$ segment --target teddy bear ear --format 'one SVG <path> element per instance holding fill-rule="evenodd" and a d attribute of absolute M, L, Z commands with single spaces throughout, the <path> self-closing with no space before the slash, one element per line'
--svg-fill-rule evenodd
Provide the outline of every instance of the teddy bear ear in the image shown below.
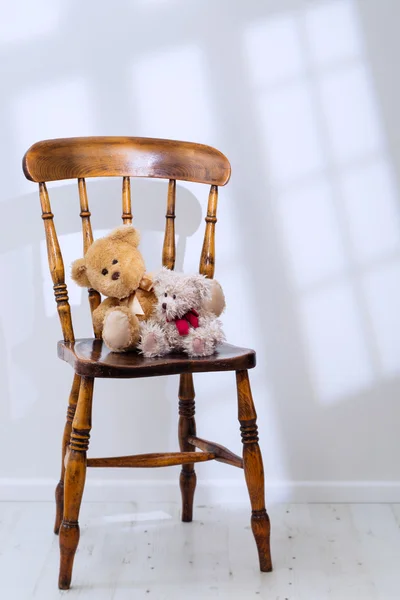
<path fill-rule="evenodd" d="M 90 288 L 90 283 L 87 277 L 87 270 L 84 257 L 74 261 L 71 266 L 71 278 L 80 286 Z"/>
<path fill-rule="evenodd" d="M 153 278 L 153 287 L 157 287 L 161 285 L 167 281 L 167 280 L 171 275 L 172 271 L 166 267 L 162 267 L 162 269 L 156 273 L 154 277 Z"/>
<path fill-rule="evenodd" d="M 209 312 L 213 313 L 217 318 L 221 315 L 225 308 L 225 298 L 223 290 L 220 284 L 215 280 L 210 280 L 210 295 L 209 299 L 204 302 L 204 308 Z"/>
<path fill-rule="evenodd" d="M 140 239 L 140 235 L 139 231 L 130 225 L 122 225 L 113 230 L 107 237 L 114 241 L 123 241 L 128 243 L 135 247 L 139 246 Z"/>
<path fill-rule="evenodd" d="M 211 298 L 211 294 L 212 280 L 207 279 L 204 275 L 195 275 L 190 277 L 192 280 L 196 288 L 200 295 L 202 301 L 208 300 Z"/>

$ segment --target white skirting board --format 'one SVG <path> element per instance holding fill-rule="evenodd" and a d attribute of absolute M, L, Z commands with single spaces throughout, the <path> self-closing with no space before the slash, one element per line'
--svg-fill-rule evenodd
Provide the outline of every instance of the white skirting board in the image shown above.
<path fill-rule="evenodd" d="M 296 503 L 400 503 L 400 481 L 299 481 L 289 482 L 266 482 L 266 495 L 267 503 L 289 502 Z M 89 501 L 122 501 L 149 502 L 162 500 L 168 502 L 180 501 L 178 477 L 176 481 L 168 480 L 101 479 L 87 480 L 83 497 Z M 33 478 L 0 478 L 0 501 L 52 501 L 57 480 Z M 199 479 L 196 485 L 195 504 L 239 503 L 249 501 L 244 479 L 203 480 Z"/>

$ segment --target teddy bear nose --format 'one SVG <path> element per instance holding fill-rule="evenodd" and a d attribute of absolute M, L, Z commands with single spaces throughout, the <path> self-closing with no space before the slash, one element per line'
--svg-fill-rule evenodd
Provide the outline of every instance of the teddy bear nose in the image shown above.
<path fill-rule="evenodd" d="M 120 272 L 117 271 L 113 273 L 111 278 L 113 279 L 111 280 L 118 280 L 120 276 Z"/>
<path fill-rule="evenodd" d="M 162 306 L 163 309 L 165 310 L 167 306 L 166 303 L 163 303 Z"/>

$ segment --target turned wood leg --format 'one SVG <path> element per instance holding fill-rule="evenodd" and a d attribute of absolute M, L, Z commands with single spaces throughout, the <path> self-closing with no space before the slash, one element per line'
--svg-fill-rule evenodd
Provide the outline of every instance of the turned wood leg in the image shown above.
<path fill-rule="evenodd" d="M 245 477 L 249 493 L 252 510 L 251 525 L 258 551 L 261 571 L 272 571 L 272 566 L 270 548 L 270 521 L 265 508 L 263 463 L 260 449 L 258 443 L 258 431 L 256 422 L 257 416 L 254 405 L 247 370 L 236 372 L 238 396 L 238 415 L 243 446 L 243 457 Z"/>
<path fill-rule="evenodd" d="M 191 373 L 180 374 L 179 399 L 179 421 L 178 432 L 180 448 L 181 452 L 191 451 L 195 451 L 195 447 L 187 441 L 187 436 L 196 435 L 196 427 L 194 415 L 195 413 L 195 403 L 194 399 L 195 395 L 193 383 L 193 377 Z M 180 476 L 180 487 L 182 498 L 182 522 L 191 522 L 193 514 L 193 502 L 196 483 L 196 475 L 193 463 L 183 464 Z"/>
<path fill-rule="evenodd" d="M 78 399 L 80 383 L 80 376 L 75 374 L 73 381 L 69 398 L 66 421 L 64 429 L 62 444 L 61 471 L 60 480 L 55 491 L 56 509 L 56 513 L 54 529 L 54 533 L 58 534 L 63 516 L 64 496 L 65 459 L 66 452 L 69 445 L 71 435 L 72 425 Z"/>
<path fill-rule="evenodd" d="M 79 540 L 79 527 L 78 520 L 86 474 L 86 454 L 89 444 L 91 421 L 93 386 L 94 379 L 82 377 L 80 387 L 78 402 L 73 422 L 64 481 L 64 513 L 59 533 L 60 537 L 60 560 L 59 589 L 69 589 L 70 585 L 74 558 Z"/>

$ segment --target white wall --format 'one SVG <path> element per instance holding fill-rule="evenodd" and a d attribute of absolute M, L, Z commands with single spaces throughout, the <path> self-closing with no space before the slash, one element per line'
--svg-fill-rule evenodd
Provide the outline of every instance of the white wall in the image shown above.
<path fill-rule="evenodd" d="M 43 231 L 35 185 L 24 179 L 20 165 L 23 152 L 38 139 L 78 135 L 141 135 L 191 140 L 217 146 L 231 159 L 233 174 L 230 184 L 220 193 L 216 276 L 224 286 L 229 304 L 224 321 L 231 342 L 256 348 L 259 363 L 252 377 L 270 498 L 362 500 L 384 499 L 400 501 L 398 435 L 400 416 L 400 243 L 398 179 L 400 174 L 399 85 L 398 71 L 400 6 L 393 0 L 338 0 L 309 2 L 297 0 L 118 0 L 114 1 L 18 0 L 2 3 L 0 26 L 0 165 L 2 177 L 0 259 L 3 286 L 0 315 L 0 470 L 2 498 L 49 498 L 59 471 L 59 449 L 72 371 L 56 358 L 55 345 L 60 333 L 45 259 Z M 176 449 L 177 377 L 137 381 L 96 381 L 91 453 L 95 456 Z M 196 375 L 198 431 L 240 452 L 233 374 Z M 178 499 L 178 469 L 90 472 L 88 495 L 96 498 L 152 496 L 159 493 Z M 183 183 L 178 189 L 178 269 L 197 270 L 208 190 Z M 143 251 L 150 269 L 159 265 L 166 186 L 164 182 L 134 182 L 135 223 L 143 230 Z M 68 264 L 81 254 L 76 184 L 67 181 L 52 192 L 53 210 Z M 198 466 L 200 483 L 198 501 L 245 497 L 241 473 L 219 463 Z M 89 183 L 93 224 L 98 234 L 120 222 L 120 181 Z M 70 294 L 79 335 L 90 334 L 86 297 L 72 284 Z"/>

